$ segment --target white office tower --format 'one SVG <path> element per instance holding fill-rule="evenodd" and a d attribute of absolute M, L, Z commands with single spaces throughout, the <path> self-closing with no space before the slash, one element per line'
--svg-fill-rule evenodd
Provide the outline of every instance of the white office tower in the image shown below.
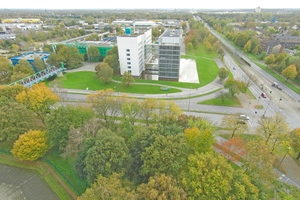
<path fill-rule="evenodd" d="M 133 33 L 132 34 L 131 29 L 126 29 L 126 34 L 121 35 L 117 37 L 118 50 L 120 67 L 120 72 L 122 76 L 126 70 L 127 71 L 131 73 L 133 77 L 141 77 L 143 73 L 145 70 L 145 58 L 147 58 L 147 56 L 145 56 L 145 46 L 146 44 L 150 44 L 152 39 L 152 32 L 151 28 L 149 29 L 139 29 L 138 33 Z"/>

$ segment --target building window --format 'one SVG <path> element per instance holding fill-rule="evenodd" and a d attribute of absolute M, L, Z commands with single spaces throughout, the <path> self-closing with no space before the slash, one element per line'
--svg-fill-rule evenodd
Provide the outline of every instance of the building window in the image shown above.
<path fill-rule="evenodd" d="M 130 54 L 125 54 L 128 56 L 130 56 Z"/>
<path fill-rule="evenodd" d="M 129 70 L 128 71 L 131 75 L 131 70 Z"/>
<path fill-rule="evenodd" d="M 128 66 L 128 69 L 131 69 L 131 66 Z"/>
<path fill-rule="evenodd" d="M 130 58 L 127 58 L 127 60 L 130 60 Z"/>
<path fill-rule="evenodd" d="M 130 52 L 130 49 L 126 49 L 127 52 Z"/>
<path fill-rule="evenodd" d="M 132 62 L 127 62 L 128 65 L 132 64 L 130 63 Z"/>

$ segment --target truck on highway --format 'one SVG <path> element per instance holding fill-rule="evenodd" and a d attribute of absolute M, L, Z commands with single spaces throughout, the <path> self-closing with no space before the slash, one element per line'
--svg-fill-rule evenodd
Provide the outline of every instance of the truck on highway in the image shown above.
<path fill-rule="evenodd" d="M 278 88 L 279 90 L 283 90 L 282 89 L 275 81 L 274 83 L 273 81 L 272 86 Z"/>

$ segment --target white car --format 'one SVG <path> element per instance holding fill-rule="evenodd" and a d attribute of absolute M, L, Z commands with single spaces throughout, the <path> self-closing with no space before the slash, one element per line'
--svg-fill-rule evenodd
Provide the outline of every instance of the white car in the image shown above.
<path fill-rule="evenodd" d="M 245 120 L 249 120 L 250 118 L 246 115 L 240 115 L 239 118 Z"/>

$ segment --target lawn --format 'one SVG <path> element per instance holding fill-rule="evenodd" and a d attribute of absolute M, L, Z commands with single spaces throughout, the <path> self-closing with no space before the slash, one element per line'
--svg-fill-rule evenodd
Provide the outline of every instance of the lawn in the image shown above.
<path fill-rule="evenodd" d="M 242 107 L 242 106 L 240 102 L 236 96 L 227 95 L 227 96 L 224 101 L 224 103 L 221 99 L 221 97 L 217 97 L 217 98 L 204 101 L 200 102 L 197 103 L 200 104 L 212 105 L 225 106 L 238 107 Z"/>
<path fill-rule="evenodd" d="M 61 82 L 63 88 L 74 89 L 79 89 L 84 90 L 88 87 L 89 90 L 101 90 L 105 89 L 112 88 L 117 92 L 131 93 L 150 94 L 163 94 L 167 92 L 165 91 L 160 90 L 161 86 L 147 85 L 140 85 L 136 84 L 131 87 L 125 87 L 118 83 L 112 82 L 108 84 L 103 84 L 102 81 L 96 78 L 96 73 L 87 71 L 83 71 L 81 72 L 66 73 L 63 77 L 58 77 L 53 81 L 45 81 L 47 86 L 52 86 L 57 82 Z M 173 88 L 169 88 L 171 89 L 166 93 L 174 93 L 181 92 L 181 90 Z"/>
<path fill-rule="evenodd" d="M 197 56 L 204 57 L 212 59 L 214 59 L 218 57 L 218 54 L 214 52 L 210 52 L 206 51 L 206 48 L 204 44 L 202 44 L 204 43 L 200 44 L 198 48 L 197 49 L 197 50 L 186 51 L 186 55 L 191 56 Z"/>

